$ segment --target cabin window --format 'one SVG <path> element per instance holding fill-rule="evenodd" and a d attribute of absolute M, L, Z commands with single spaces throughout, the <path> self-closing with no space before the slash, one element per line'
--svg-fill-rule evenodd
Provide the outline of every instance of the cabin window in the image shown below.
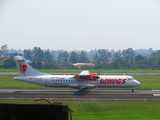
<path fill-rule="evenodd" d="M 62 81 L 65 82 L 65 80 Z"/>
<path fill-rule="evenodd" d="M 70 80 L 69 81 L 70 83 Z"/>

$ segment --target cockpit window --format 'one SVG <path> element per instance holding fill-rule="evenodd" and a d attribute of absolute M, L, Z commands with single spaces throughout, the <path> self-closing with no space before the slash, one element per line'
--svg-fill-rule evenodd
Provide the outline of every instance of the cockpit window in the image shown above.
<path fill-rule="evenodd" d="M 133 78 L 128 78 L 128 80 L 133 80 Z"/>

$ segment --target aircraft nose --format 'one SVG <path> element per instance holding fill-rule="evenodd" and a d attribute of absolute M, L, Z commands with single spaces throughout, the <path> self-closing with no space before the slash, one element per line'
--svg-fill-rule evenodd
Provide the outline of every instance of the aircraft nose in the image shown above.
<path fill-rule="evenodd" d="M 142 85 L 141 84 L 139 81 L 135 80 L 133 80 L 133 82 L 135 85 L 136 86 Z"/>
<path fill-rule="evenodd" d="M 136 80 L 137 87 L 138 86 L 142 84 L 140 82 Z"/>

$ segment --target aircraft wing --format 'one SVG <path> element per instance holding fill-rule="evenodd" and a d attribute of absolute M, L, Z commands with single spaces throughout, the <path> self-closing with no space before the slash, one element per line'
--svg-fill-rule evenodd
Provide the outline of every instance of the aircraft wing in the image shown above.
<path fill-rule="evenodd" d="M 87 70 L 82 71 L 80 74 L 74 76 L 74 78 L 78 79 L 89 80 L 96 81 L 96 80 L 98 77 L 99 79 L 98 74 L 94 73 L 91 73 Z"/>

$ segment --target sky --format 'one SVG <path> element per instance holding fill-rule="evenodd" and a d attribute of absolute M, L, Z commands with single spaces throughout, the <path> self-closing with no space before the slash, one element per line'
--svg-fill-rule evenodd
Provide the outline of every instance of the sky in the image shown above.
<path fill-rule="evenodd" d="M 9 49 L 33 49 L 34 46 L 39 47 L 43 49 L 58 50 L 60 49 L 65 50 L 84 50 L 89 51 L 93 49 L 123 50 L 128 48 L 139 49 L 147 49 L 152 48 L 155 50 L 160 50 L 160 0 L 25 0 L 0 0 L 0 46 L 8 44 Z"/>

